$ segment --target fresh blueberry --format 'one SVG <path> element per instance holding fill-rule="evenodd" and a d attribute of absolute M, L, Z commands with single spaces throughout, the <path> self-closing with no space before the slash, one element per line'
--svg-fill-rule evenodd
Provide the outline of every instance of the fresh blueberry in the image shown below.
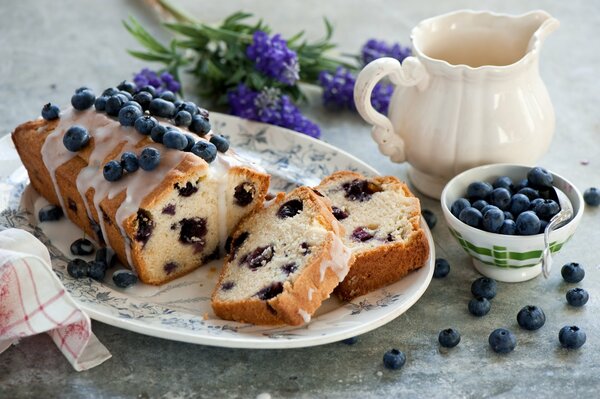
<path fill-rule="evenodd" d="M 536 206 L 540 205 L 539 204 L 544 202 L 544 199 L 542 198 L 534 198 L 530 203 L 529 211 L 530 210 L 534 210 Z"/>
<path fill-rule="evenodd" d="M 137 102 L 133 100 L 132 100 L 124 103 L 123 107 L 132 106 L 136 107 L 143 115 L 143 109 L 141 105 Z"/>
<path fill-rule="evenodd" d="M 153 98 L 152 94 L 146 91 L 140 91 L 133 96 L 133 100 L 139 104 L 143 109 L 143 110 L 147 110 Z"/>
<path fill-rule="evenodd" d="M 58 119 L 60 114 L 60 110 L 58 106 L 51 103 L 48 103 L 43 106 L 41 114 L 43 118 L 44 119 L 50 121 L 48 120 L 53 120 Z"/>
<path fill-rule="evenodd" d="M 529 183 L 527 179 L 526 178 L 519 181 L 515 184 L 514 185 L 513 192 L 517 192 L 524 188 L 529 186 Z"/>
<path fill-rule="evenodd" d="M 136 120 L 141 117 L 143 113 L 140 106 L 126 105 L 120 109 L 118 116 L 119 121 L 121 125 L 126 126 L 134 126 Z"/>
<path fill-rule="evenodd" d="M 103 175 L 106 180 L 112 182 L 117 181 L 122 178 L 123 172 L 123 168 L 119 162 L 115 160 L 111 160 L 104 165 L 103 170 Z"/>
<path fill-rule="evenodd" d="M 151 101 L 149 106 L 149 110 L 151 114 L 159 117 L 170 118 L 175 115 L 175 107 L 173 103 L 165 100 L 161 98 L 156 98 Z"/>
<path fill-rule="evenodd" d="M 507 176 L 501 176 L 496 179 L 492 184 L 493 188 L 504 188 L 510 191 L 513 189 L 513 183 L 511 178 Z"/>
<path fill-rule="evenodd" d="M 595 207 L 600 206 L 600 190 L 594 187 L 593 187 L 586 189 L 583 195 L 583 196 L 585 203 L 591 206 Z"/>
<path fill-rule="evenodd" d="M 153 98 L 156 97 L 157 92 L 155 87 L 151 85 L 146 85 L 139 89 L 139 92 L 146 92 L 152 95 Z"/>
<path fill-rule="evenodd" d="M 502 210 L 507 210 L 510 204 L 511 200 L 511 195 L 510 191 L 505 188 L 496 188 L 491 192 L 489 199 L 489 203 L 496 206 Z"/>
<path fill-rule="evenodd" d="M 530 185 L 534 187 L 552 187 L 553 177 L 551 173 L 545 169 L 541 167 L 533 167 L 527 174 L 527 178 Z"/>
<path fill-rule="evenodd" d="M 470 202 L 466 199 L 464 198 L 460 198 L 453 202 L 451 206 L 450 210 L 453 215 L 457 218 L 458 218 L 462 210 L 471 206 Z"/>
<path fill-rule="evenodd" d="M 487 206 L 489 206 L 488 202 L 482 199 L 481 199 L 473 202 L 472 207 L 478 210 L 483 213 L 483 209 Z"/>
<path fill-rule="evenodd" d="M 583 330 L 576 326 L 564 326 L 559 332 L 559 341 L 562 347 L 569 349 L 577 349 L 584 345 L 586 341 L 586 335 Z"/>
<path fill-rule="evenodd" d="M 134 126 L 136 130 L 140 133 L 144 135 L 150 135 L 153 128 L 158 125 L 158 121 L 153 117 L 149 115 L 145 115 L 136 119 Z"/>
<path fill-rule="evenodd" d="M 406 360 L 405 354 L 397 349 L 393 349 L 388 351 L 384 354 L 383 361 L 384 366 L 389 369 L 393 369 L 393 370 L 401 368 L 405 364 Z"/>
<path fill-rule="evenodd" d="M 102 92 L 102 96 L 109 97 L 116 95 L 119 91 L 118 89 L 114 87 L 111 87 L 106 89 Z"/>
<path fill-rule="evenodd" d="M 341 342 L 347 345 L 353 345 L 358 342 L 358 338 L 356 337 L 352 337 L 342 340 Z"/>
<path fill-rule="evenodd" d="M 483 217 L 484 216 L 486 212 L 492 209 L 494 209 L 502 212 L 498 207 L 494 205 L 488 205 L 490 204 L 486 205 L 479 211 L 482 213 Z"/>
<path fill-rule="evenodd" d="M 160 152 L 156 149 L 152 147 L 147 147 L 143 149 L 139 158 L 139 164 L 140 168 L 146 171 L 150 171 L 154 169 L 159 165 L 160 161 Z"/>
<path fill-rule="evenodd" d="M 575 262 L 571 262 L 562 266 L 561 270 L 561 274 L 565 282 L 572 283 L 577 283 L 583 280 L 585 276 L 585 271 L 580 264 Z"/>
<path fill-rule="evenodd" d="M 472 207 L 464 208 L 459 215 L 459 219 L 464 223 L 468 224 L 470 226 L 478 228 L 481 225 L 483 217 L 480 211 Z"/>
<path fill-rule="evenodd" d="M 83 256 L 90 255 L 94 252 L 95 248 L 93 244 L 90 240 L 83 238 L 74 241 L 70 246 L 70 250 L 73 255 Z"/>
<path fill-rule="evenodd" d="M 89 270 L 89 264 L 85 260 L 78 258 L 68 261 L 67 268 L 68 274 L 72 277 L 78 279 L 83 278 L 88 276 Z"/>
<path fill-rule="evenodd" d="M 435 261 L 435 265 L 433 277 L 436 278 L 443 278 L 447 276 L 449 274 L 450 270 L 450 266 L 447 260 L 443 258 L 437 258 Z"/>
<path fill-rule="evenodd" d="M 107 96 L 100 96 L 98 97 L 97 97 L 94 104 L 96 111 L 101 112 L 105 111 L 107 101 L 109 97 Z"/>
<path fill-rule="evenodd" d="M 541 219 L 540 222 L 540 228 L 538 234 L 543 234 L 546 228 L 549 223 L 548 221 Z"/>
<path fill-rule="evenodd" d="M 122 288 L 126 288 L 136 283 L 137 283 L 138 279 L 136 275 L 132 272 L 128 270 L 119 270 L 114 272 L 112 277 L 113 281 L 118 287 Z"/>
<path fill-rule="evenodd" d="M 421 212 L 422 217 L 424 218 L 429 228 L 429 229 L 433 229 L 437 223 L 437 218 L 435 214 L 431 211 L 427 209 L 423 209 Z"/>
<path fill-rule="evenodd" d="M 108 98 L 105 105 L 105 109 L 106 113 L 110 116 L 118 116 L 120 110 L 123 106 L 128 100 L 126 97 L 120 94 L 116 94 Z"/>
<path fill-rule="evenodd" d="M 159 143 L 163 143 L 163 138 L 168 129 L 163 125 L 158 124 L 152 128 L 150 135 L 153 141 Z"/>
<path fill-rule="evenodd" d="M 211 129 L 211 125 L 208 119 L 203 117 L 199 115 L 197 115 L 192 118 L 192 122 L 188 128 L 190 131 L 199 135 L 204 135 L 208 133 Z"/>
<path fill-rule="evenodd" d="M 181 110 L 182 104 L 183 106 L 183 101 L 181 100 L 176 100 L 172 103 L 175 105 L 176 111 L 177 111 Z"/>
<path fill-rule="evenodd" d="M 92 91 L 88 89 L 83 90 L 79 91 L 74 94 L 71 99 L 71 103 L 74 108 L 78 110 L 84 110 L 90 108 L 94 104 L 95 100 L 95 95 Z"/>
<path fill-rule="evenodd" d="M 539 191 L 530 187 L 525 187 L 523 188 L 516 193 L 521 194 L 522 194 L 528 197 L 529 200 L 532 201 L 540 197 Z"/>
<path fill-rule="evenodd" d="M 492 185 L 486 182 L 477 181 L 470 184 L 467 189 L 467 197 L 471 200 L 484 199 L 488 197 L 492 193 L 493 189 Z"/>
<path fill-rule="evenodd" d="M 89 262 L 89 267 L 88 276 L 93 279 L 97 281 L 102 281 L 104 278 L 106 273 L 107 267 L 106 263 L 99 261 L 94 260 L 94 261 Z"/>
<path fill-rule="evenodd" d="M 198 114 L 198 108 L 196 104 L 192 102 L 187 101 L 185 102 L 181 102 L 178 106 L 176 103 L 177 110 L 180 111 L 187 111 L 192 117 L 197 114 Z"/>
<path fill-rule="evenodd" d="M 188 152 L 190 152 L 196 141 L 194 137 L 193 136 L 189 134 L 185 134 L 187 140 L 187 144 L 183 151 Z"/>
<path fill-rule="evenodd" d="M 125 80 L 121 82 L 117 87 L 120 91 L 125 91 L 131 94 L 135 93 L 136 89 L 137 88 L 135 83 L 129 81 L 125 81 Z"/>
<path fill-rule="evenodd" d="M 489 344 L 494 352 L 503 354 L 508 353 L 514 350 L 517 344 L 515 335 L 509 330 L 504 328 L 500 328 L 493 331 L 490 335 L 488 340 Z"/>
<path fill-rule="evenodd" d="M 116 264 L 117 258 L 115 255 L 114 251 L 113 251 L 106 247 L 102 247 L 96 251 L 95 257 L 95 261 L 101 262 L 105 264 L 107 268 L 111 268 Z"/>
<path fill-rule="evenodd" d="M 224 153 L 228 151 L 229 147 L 229 143 L 228 139 L 221 135 L 213 135 L 210 139 L 209 141 L 216 146 L 217 150 L 220 152 Z"/>
<path fill-rule="evenodd" d="M 175 94 L 172 91 L 166 90 L 160 94 L 160 98 L 164 100 L 168 101 L 172 103 L 176 100 Z"/>
<path fill-rule="evenodd" d="M 176 126 L 182 126 L 186 127 L 190 125 L 192 121 L 192 115 L 188 112 L 184 110 L 179 110 L 176 114 L 173 120 Z"/>
<path fill-rule="evenodd" d="M 56 221 L 63 217 L 63 209 L 59 206 L 51 205 L 47 205 L 39 210 L 38 215 L 39 222 Z"/>
<path fill-rule="evenodd" d="M 132 94 L 127 91 L 121 90 L 118 93 L 118 95 L 122 96 L 125 100 L 125 102 L 134 100 Z"/>
<path fill-rule="evenodd" d="M 470 300 L 468 304 L 468 309 L 471 314 L 478 317 L 481 317 L 485 315 L 489 312 L 491 308 L 491 304 L 487 298 L 481 297 L 475 297 Z"/>
<path fill-rule="evenodd" d="M 566 298 L 569 305 L 576 307 L 581 307 L 585 305 L 589 300 L 589 296 L 588 292 L 584 289 L 580 288 L 574 288 L 569 290 L 566 294 Z"/>
<path fill-rule="evenodd" d="M 167 130 L 163 137 L 163 144 L 168 148 L 182 150 L 186 147 L 188 143 L 187 139 L 184 134 L 177 130 Z"/>
<path fill-rule="evenodd" d="M 532 211 L 526 211 L 517 216 L 516 225 L 517 234 L 522 235 L 531 235 L 538 234 L 541 225 L 538 216 Z"/>
<path fill-rule="evenodd" d="M 507 235 L 516 235 L 517 233 L 516 224 L 514 220 L 509 219 L 505 219 L 499 231 L 500 234 Z"/>
<path fill-rule="evenodd" d="M 546 199 L 536 205 L 534 211 L 540 219 L 548 221 L 555 215 L 560 211 L 560 207 L 558 203 L 551 199 Z"/>
<path fill-rule="evenodd" d="M 524 329 L 532 331 L 541 328 L 545 324 L 546 318 L 544 313 L 542 309 L 537 306 L 529 305 L 524 307 L 518 312 L 517 317 L 517 321 L 520 327 Z"/>
<path fill-rule="evenodd" d="M 514 220 L 514 216 L 513 213 L 512 213 L 508 211 L 504 211 L 505 220 Z"/>
<path fill-rule="evenodd" d="M 523 212 L 529 210 L 531 203 L 529 199 L 526 195 L 517 193 L 518 194 L 513 195 L 510 201 L 509 208 L 508 208 L 513 215 L 518 215 Z"/>
<path fill-rule="evenodd" d="M 495 280 L 487 277 L 481 277 L 472 282 L 471 291 L 474 296 L 479 296 L 483 297 L 487 299 L 492 299 L 496 296 L 497 290 L 497 284 Z"/>
<path fill-rule="evenodd" d="M 461 339 L 460 333 L 456 330 L 452 328 L 441 330 L 438 336 L 438 340 L 441 346 L 447 348 L 452 348 L 458 345 Z"/>
<path fill-rule="evenodd" d="M 124 171 L 131 173 L 135 172 L 139 167 L 139 162 L 137 156 L 132 152 L 124 152 L 121 156 L 121 165 Z"/>
<path fill-rule="evenodd" d="M 209 142 L 204 141 L 200 140 L 201 141 L 196 142 L 190 151 L 197 156 L 203 159 L 208 163 L 212 162 L 216 159 L 217 153 L 217 149 L 215 145 Z"/>
<path fill-rule="evenodd" d="M 82 149 L 87 146 L 90 140 L 89 134 L 86 128 L 78 125 L 74 125 L 67 130 L 63 137 L 63 144 L 68 150 L 72 152 L 76 152 Z"/>
<path fill-rule="evenodd" d="M 483 214 L 482 228 L 486 231 L 496 233 L 500 230 L 505 220 L 503 211 L 496 208 L 492 208 Z"/>

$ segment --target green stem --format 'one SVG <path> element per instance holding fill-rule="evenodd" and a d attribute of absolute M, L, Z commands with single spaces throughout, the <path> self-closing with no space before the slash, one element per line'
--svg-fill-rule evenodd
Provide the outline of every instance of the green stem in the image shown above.
<path fill-rule="evenodd" d="M 200 22 L 189 16 L 189 14 L 169 0 L 157 0 L 160 5 L 169 13 L 176 19 L 181 22 L 185 22 L 195 24 L 199 24 Z"/>

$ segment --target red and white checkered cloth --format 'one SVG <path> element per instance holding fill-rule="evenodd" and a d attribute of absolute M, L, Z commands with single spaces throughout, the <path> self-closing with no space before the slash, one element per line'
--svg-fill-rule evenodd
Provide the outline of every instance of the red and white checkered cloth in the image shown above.
<path fill-rule="evenodd" d="M 110 353 L 99 341 L 92 332 L 90 318 L 77 306 L 51 268 L 50 258 L 47 248 L 30 233 L 17 229 L 9 229 L 0 232 L 0 353 L 22 338 L 44 332 L 48 333 L 61 351 L 77 371 L 86 370 L 100 364 L 111 357 Z"/>

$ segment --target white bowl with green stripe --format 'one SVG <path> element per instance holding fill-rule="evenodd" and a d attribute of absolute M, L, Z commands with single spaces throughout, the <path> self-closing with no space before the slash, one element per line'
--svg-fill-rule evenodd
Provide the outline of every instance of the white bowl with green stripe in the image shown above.
<path fill-rule="evenodd" d="M 451 233 L 467 253 L 472 257 L 474 266 L 481 274 L 499 281 L 508 282 L 522 282 L 538 276 L 541 272 L 541 261 L 544 244 L 543 234 L 532 235 L 528 236 L 495 234 L 472 227 L 462 222 L 450 212 L 450 208 L 455 200 L 465 196 L 469 184 L 476 181 L 486 181 L 492 183 L 497 177 L 507 176 L 516 181 L 526 178 L 527 173 L 532 167 L 527 166 L 508 164 L 493 164 L 470 169 L 458 175 L 448 182 L 441 195 L 441 207 Z M 550 234 L 550 247 L 553 254 L 557 253 L 573 235 L 582 217 L 584 206 L 582 195 L 576 187 L 562 176 L 552 173 L 554 178 L 554 186 L 563 191 L 571 201 L 574 211 L 574 216 L 568 223 Z"/>

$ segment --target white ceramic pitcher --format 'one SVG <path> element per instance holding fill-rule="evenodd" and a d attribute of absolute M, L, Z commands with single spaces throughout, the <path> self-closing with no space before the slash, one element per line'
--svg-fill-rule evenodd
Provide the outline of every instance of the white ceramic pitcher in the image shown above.
<path fill-rule="evenodd" d="M 554 111 L 547 91 L 539 75 L 539 56 L 543 40 L 559 26 L 559 22 L 544 11 L 535 11 L 518 16 L 475 11 L 458 11 L 421 21 L 411 32 L 413 56 L 405 59 L 402 64 L 392 58 L 377 59 L 366 66 L 358 76 L 354 93 L 356 106 L 362 117 L 373 125 L 372 136 L 379 146 L 380 151 L 394 162 L 409 162 L 409 179 L 417 189 L 428 196 L 438 198 L 446 182 L 460 172 L 475 166 L 492 163 L 534 164 L 548 149 L 554 132 Z M 387 76 L 396 87 L 390 103 L 389 118 L 377 112 L 370 103 L 371 92 L 376 84 Z"/>

